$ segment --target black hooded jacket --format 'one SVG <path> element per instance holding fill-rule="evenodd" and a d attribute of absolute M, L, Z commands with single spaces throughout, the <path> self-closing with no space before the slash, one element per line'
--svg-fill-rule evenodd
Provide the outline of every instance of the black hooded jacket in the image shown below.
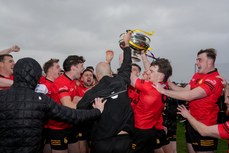
<path fill-rule="evenodd" d="M 67 122 L 76 124 L 80 122 L 86 120 L 95 119 L 102 113 L 97 109 L 81 111 L 82 110 L 76 110 L 61 106 L 45 95 L 40 93 L 35 93 L 34 90 L 41 75 L 42 70 L 38 62 L 31 58 L 22 58 L 15 64 L 14 69 L 14 82 L 12 86 L 9 90 L 4 90 L 0 91 L 0 153 L 37 153 L 41 152 L 41 144 L 42 132 L 44 124 L 47 119 L 53 119 Z"/>

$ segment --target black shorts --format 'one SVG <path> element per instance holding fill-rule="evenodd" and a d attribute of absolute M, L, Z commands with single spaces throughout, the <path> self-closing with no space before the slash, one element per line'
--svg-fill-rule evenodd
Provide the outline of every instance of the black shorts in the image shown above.
<path fill-rule="evenodd" d="M 157 149 L 161 147 L 170 143 L 170 142 L 164 130 L 157 130 L 156 133 L 156 137 L 154 145 L 155 146 L 154 149 Z"/>
<path fill-rule="evenodd" d="M 90 139 L 90 133 L 88 128 L 80 125 L 78 127 L 78 140 L 81 141 L 85 141 Z"/>
<path fill-rule="evenodd" d="M 49 130 L 51 129 L 45 128 L 43 130 L 42 137 L 42 141 L 44 142 L 44 146 L 46 144 L 48 144 L 50 143 Z"/>
<path fill-rule="evenodd" d="M 205 137 L 201 136 L 198 132 L 193 129 L 191 125 L 187 122 L 186 121 L 186 125 L 185 127 L 186 131 L 185 136 L 186 134 L 186 141 L 187 143 L 191 143 L 193 147 L 194 150 L 197 151 L 212 151 L 217 150 L 218 139 L 216 138 L 209 137 Z"/>
<path fill-rule="evenodd" d="M 91 153 L 123 153 L 128 153 L 130 152 L 131 142 L 130 136 L 127 134 L 121 134 L 123 135 L 119 135 L 111 137 L 106 139 L 100 140 L 92 141 L 91 148 Z"/>
<path fill-rule="evenodd" d="M 54 130 L 50 129 L 49 131 L 50 143 L 52 149 L 57 150 L 64 150 L 68 149 L 68 144 L 75 143 L 78 141 L 78 131 L 74 128 L 69 128 L 71 129 L 58 130 Z"/>
<path fill-rule="evenodd" d="M 176 141 L 176 131 L 174 131 L 168 130 L 167 135 L 168 140 L 171 141 Z"/>
<path fill-rule="evenodd" d="M 132 142 L 131 153 L 136 153 L 140 152 L 143 153 L 147 153 L 153 150 L 154 150 L 155 145 L 154 147 L 154 145 L 156 137 L 156 134 L 157 132 L 155 128 L 149 129 L 137 129 L 136 127 Z"/>
<path fill-rule="evenodd" d="M 82 131 L 79 131 L 78 136 L 78 140 L 81 141 L 86 141 L 90 138 L 88 138 L 88 133 L 84 131 L 80 132 Z"/>

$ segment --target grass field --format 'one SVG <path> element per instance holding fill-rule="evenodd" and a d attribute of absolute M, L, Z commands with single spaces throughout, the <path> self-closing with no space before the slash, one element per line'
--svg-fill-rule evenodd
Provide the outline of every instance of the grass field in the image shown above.
<path fill-rule="evenodd" d="M 177 153 L 187 153 L 185 138 L 184 132 L 184 128 L 183 123 L 178 123 L 177 126 Z M 219 140 L 218 144 L 218 148 L 216 152 L 215 150 L 215 153 L 228 153 L 227 150 L 227 140 Z"/>

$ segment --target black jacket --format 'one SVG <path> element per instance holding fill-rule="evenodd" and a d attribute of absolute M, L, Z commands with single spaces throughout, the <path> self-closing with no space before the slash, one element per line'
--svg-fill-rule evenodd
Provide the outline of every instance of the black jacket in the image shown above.
<path fill-rule="evenodd" d="M 19 60 L 16 64 L 14 68 L 14 83 L 9 90 L 4 90 L 0 91 L 0 153 L 36 153 L 41 152 L 41 140 L 43 127 L 46 119 L 54 119 L 67 122 L 74 123 L 78 123 L 85 120 L 97 118 L 101 114 L 98 109 L 94 109 L 90 111 L 84 111 L 76 110 L 61 106 L 45 95 L 40 93 L 35 93 L 34 90 L 39 79 L 42 71 L 40 66 L 34 59 L 28 58 L 24 58 Z"/>
<path fill-rule="evenodd" d="M 124 48 L 124 58 L 123 62 L 121 66 L 118 70 L 118 74 L 113 77 L 104 76 L 95 87 L 86 92 L 83 98 L 79 102 L 77 106 L 80 109 L 91 109 L 91 104 L 96 97 L 108 97 L 105 106 L 104 111 L 100 119 L 94 122 L 91 133 L 91 137 L 92 141 L 95 140 L 99 140 L 111 137 L 117 135 L 122 129 L 130 134 L 133 132 L 133 113 L 130 104 L 130 100 L 127 91 L 127 87 L 130 83 L 131 63 L 131 52 L 130 48 Z M 109 97 L 109 95 L 119 93 L 117 97 L 113 96 L 114 97 Z"/>

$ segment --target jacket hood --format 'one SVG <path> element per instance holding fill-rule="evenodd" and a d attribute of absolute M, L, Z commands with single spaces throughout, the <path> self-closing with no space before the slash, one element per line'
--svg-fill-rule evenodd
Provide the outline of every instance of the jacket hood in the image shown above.
<path fill-rule="evenodd" d="M 18 60 L 15 65 L 13 70 L 14 80 L 13 86 L 16 87 L 24 87 L 29 88 L 33 90 L 34 90 L 38 82 L 38 81 L 42 74 L 42 69 L 39 63 L 35 60 L 31 58 L 23 58 L 19 60 Z"/>

